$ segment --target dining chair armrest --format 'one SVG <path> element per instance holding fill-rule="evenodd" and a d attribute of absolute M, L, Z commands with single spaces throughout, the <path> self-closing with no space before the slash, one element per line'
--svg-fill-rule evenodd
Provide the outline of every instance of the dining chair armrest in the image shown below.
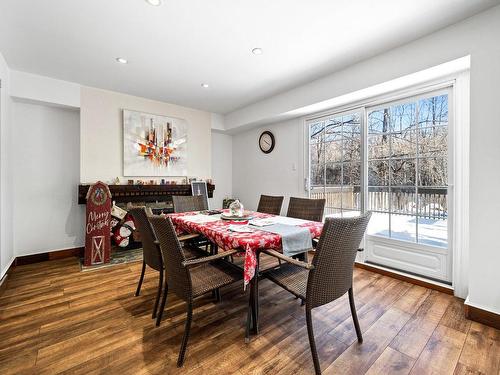
<path fill-rule="evenodd" d="M 178 236 L 179 243 L 180 242 L 181 242 L 196 238 L 200 236 L 200 234 L 194 233 L 192 234 L 188 234 L 180 236 Z"/>
<path fill-rule="evenodd" d="M 263 250 L 263 252 L 269 255 L 285 261 L 289 263 L 309 270 L 314 269 L 313 265 L 306 262 L 303 262 L 293 258 L 286 256 L 283 254 L 277 251 L 273 250 Z"/>
<path fill-rule="evenodd" d="M 199 234 L 185 234 L 187 235 L 178 236 L 179 243 L 180 242 L 187 241 L 187 240 L 199 237 L 201 235 Z M 159 246 L 160 244 L 161 243 L 157 240 L 155 240 L 154 243 Z"/>
<path fill-rule="evenodd" d="M 191 267 L 193 266 L 202 264 L 216 260 L 221 259 L 234 254 L 238 252 L 238 250 L 232 250 L 221 252 L 217 254 L 209 256 L 184 261 L 182 264 L 185 267 Z"/>

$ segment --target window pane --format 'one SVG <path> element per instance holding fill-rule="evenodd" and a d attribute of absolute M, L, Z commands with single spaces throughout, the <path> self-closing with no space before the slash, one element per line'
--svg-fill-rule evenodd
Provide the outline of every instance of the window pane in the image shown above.
<path fill-rule="evenodd" d="M 406 103 L 397 105 L 391 107 L 390 112 L 390 131 L 393 132 L 399 132 L 399 133 L 414 129 L 416 129 L 416 103 Z"/>
<path fill-rule="evenodd" d="M 379 159 L 388 158 L 390 155 L 390 146 L 389 141 L 390 143 L 389 135 L 376 135 L 368 137 L 368 159 Z"/>
<path fill-rule="evenodd" d="M 448 226 L 447 219 L 433 219 L 421 217 L 418 217 L 418 242 L 422 244 L 441 247 L 445 248 L 448 246 L 447 239 L 448 235 L 447 224 Z"/>
<path fill-rule="evenodd" d="M 310 138 L 311 142 L 316 141 L 314 142 L 319 142 L 323 140 L 324 134 L 323 129 L 324 131 L 324 123 L 325 122 L 321 121 L 320 122 L 314 123 L 310 125 Z"/>
<path fill-rule="evenodd" d="M 403 214 L 399 214 L 393 213 L 391 216 L 391 238 L 399 240 L 407 241 L 412 242 L 416 242 L 416 216 L 407 215 Z"/>
<path fill-rule="evenodd" d="M 391 135 L 391 149 L 393 158 L 415 158 L 417 151 L 417 131 L 402 131 Z"/>
<path fill-rule="evenodd" d="M 447 157 L 448 151 L 448 128 L 445 126 L 436 126 L 432 127 L 424 128 L 419 130 L 419 152 L 420 156 L 433 157 Z"/>
<path fill-rule="evenodd" d="M 360 190 L 361 192 L 360 186 L 343 186 L 342 195 L 342 209 L 355 209 L 359 210 L 361 207 L 361 195 Z"/>
<path fill-rule="evenodd" d="M 358 161 L 358 163 L 344 163 L 343 166 L 343 184 L 346 185 L 360 185 L 361 183 L 361 165 Z"/>
<path fill-rule="evenodd" d="M 393 159 L 390 161 L 391 165 L 391 185 L 396 186 L 396 185 L 411 186 L 415 186 L 416 174 L 416 168 L 415 159 Z"/>
<path fill-rule="evenodd" d="M 391 187 L 391 211 L 396 214 L 407 215 L 413 216 L 417 215 L 417 202 L 416 187 Z"/>
<path fill-rule="evenodd" d="M 327 164 L 326 167 L 326 185 L 330 186 L 331 185 L 339 185 L 339 187 L 342 183 L 342 165 L 340 164 Z"/>
<path fill-rule="evenodd" d="M 419 158 L 419 186 L 448 186 L 448 167 L 447 158 Z"/>
<path fill-rule="evenodd" d="M 342 139 L 342 117 L 337 117 L 339 118 L 333 118 L 327 121 L 325 127 L 325 141 L 338 141 Z"/>
<path fill-rule="evenodd" d="M 312 143 L 314 144 L 310 144 L 310 156 L 311 164 L 317 164 L 321 162 L 323 162 L 324 150 L 325 148 L 324 143 Z"/>
<path fill-rule="evenodd" d="M 344 137 L 359 138 L 361 133 L 361 124 L 359 112 L 354 114 L 350 114 L 350 115 L 343 116 L 343 131 Z"/>
<path fill-rule="evenodd" d="M 418 214 L 421 216 L 433 219 L 445 219 L 448 217 L 447 194 L 448 196 L 447 188 L 423 187 L 419 187 L 418 193 L 419 203 L 419 210 Z"/>
<path fill-rule="evenodd" d="M 361 139 L 361 117 L 360 112 L 341 116 L 332 116 L 328 120 L 315 122 L 310 125 L 311 139 L 310 137 L 311 185 L 310 196 L 316 198 L 325 198 L 327 208 L 338 210 L 339 214 L 345 208 L 358 211 L 361 205 L 361 150 L 362 146 Z"/>
<path fill-rule="evenodd" d="M 325 199 L 324 186 L 319 187 L 319 186 L 314 187 L 312 186 L 311 185 L 310 194 L 310 198 L 313 199 Z"/>
<path fill-rule="evenodd" d="M 448 125 L 448 95 L 441 95 L 429 98 L 423 99 L 419 101 L 419 116 L 418 120 L 420 127 L 426 127 L 438 125 Z"/>
<path fill-rule="evenodd" d="M 340 141 L 337 141 L 333 142 L 328 142 L 324 144 L 325 146 L 325 162 L 328 163 L 334 163 L 332 162 L 338 163 L 342 161 L 342 142 Z"/>
<path fill-rule="evenodd" d="M 325 181 L 324 176 L 324 164 L 320 163 L 322 164 L 311 164 L 311 186 L 324 186 Z"/>
<path fill-rule="evenodd" d="M 368 184 L 371 186 L 385 186 L 389 185 L 389 161 L 379 160 L 373 161 L 368 161 Z"/>
<path fill-rule="evenodd" d="M 342 205 L 342 187 L 339 185 L 335 186 L 330 186 L 326 187 L 325 191 L 326 193 L 324 198 L 326 199 L 325 207 L 329 207 L 331 208 L 333 207 L 341 209 Z"/>
<path fill-rule="evenodd" d="M 352 133 L 354 134 L 344 133 L 343 152 L 343 161 L 359 161 L 361 158 L 361 141 L 358 134 Z"/>
<path fill-rule="evenodd" d="M 368 134 L 375 134 L 384 133 L 389 131 L 390 113 L 390 109 L 383 109 L 370 112 L 368 116 Z"/>
<path fill-rule="evenodd" d="M 389 187 L 368 187 L 368 210 L 381 211 L 390 211 L 390 204 Z"/>
<path fill-rule="evenodd" d="M 367 229 L 367 233 L 371 235 L 376 235 L 380 236 L 389 237 L 389 214 L 385 213 L 373 212 Z"/>
<path fill-rule="evenodd" d="M 417 202 L 416 189 L 413 185 L 412 187 L 391 187 L 391 238 L 412 242 L 416 242 L 416 226 Z"/>

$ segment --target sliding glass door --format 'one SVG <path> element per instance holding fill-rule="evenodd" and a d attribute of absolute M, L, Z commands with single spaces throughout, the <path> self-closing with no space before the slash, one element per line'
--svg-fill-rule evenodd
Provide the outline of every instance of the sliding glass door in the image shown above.
<path fill-rule="evenodd" d="M 314 198 L 326 198 L 325 216 L 343 216 L 356 215 L 367 210 L 372 211 L 372 218 L 368 228 L 365 261 L 414 273 L 447 282 L 451 280 L 451 259 L 449 239 L 450 215 L 448 208 L 450 200 L 449 184 L 450 176 L 448 171 L 452 163 L 449 141 L 449 134 L 451 127 L 451 88 L 399 100 L 361 107 L 352 111 L 319 117 L 307 121 L 309 150 L 309 197 Z"/>
<path fill-rule="evenodd" d="M 374 213 L 368 229 L 368 234 L 439 247 L 447 248 L 448 228 L 447 222 L 448 216 L 448 94 L 442 94 L 433 96 L 413 99 L 399 103 L 389 103 L 377 108 L 368 109 L 368 209 Z"/>

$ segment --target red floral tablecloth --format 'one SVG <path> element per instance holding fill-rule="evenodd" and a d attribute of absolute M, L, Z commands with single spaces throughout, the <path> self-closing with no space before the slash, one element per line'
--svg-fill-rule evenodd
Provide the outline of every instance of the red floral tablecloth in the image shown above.
<path fill-rule="evenodd" d="M 189 233 L 197 233 L 201 234 L 214 243 L 223 251 L 234 249 L 240 249 L 244 250 L 244 285 L 246 286 L 254 276 L 257 262 L 257 250 L 270 249 L 281 250 L 281 235 L 259 230 L 249 233 L 242 233 L 234 232 L 229 230 L 229 225 L 237 223 L 231 221 L 221 220 L 199 223 L 186 220 L 187 216 L 195 215 L 196 212 L 183 213 L 169 214 L 178 234 Z M 299 226 L 309 228 L 311 234 L 311 238 L 319 237 L 324 223 L 309 221 Z M 275 215 L 251 212 L 252 218 L 262 218 L 271 217 Z"/>

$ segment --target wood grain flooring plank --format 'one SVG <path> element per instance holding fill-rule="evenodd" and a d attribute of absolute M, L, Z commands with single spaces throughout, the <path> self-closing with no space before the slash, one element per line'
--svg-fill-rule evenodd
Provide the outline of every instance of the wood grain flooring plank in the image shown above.
<path fill-rule="evenodd" d="M 414 366 L 410 374 L 417 374 L 421 375 L 430 374 L 438 374 L 442 375 L 453 374 L 466 338 L 466 334 L 457 330 L 440 325 L 436 328 Z"/>
<path fill-rule="evenodd" d="M 389 347 L 387 347 L 380 356 L 369 369 L 366 373 L 366 375 L 405 375 L 409 374 L 416 360 Z"/>
<path fill-rule="evenodd" d="M 398 309 L 390 309 L 367 330 L 363 336 L 364 339 L 363 343 L 355 342 L 340 355 L 327 369 L 323 370 L 323 374 L 351 374 L 356 375 L 365 373 L 383 352 L 391 341 L 412 316 Z"/>
<path fill-rule="evenodd" d="M 436 291 L 432 291 L 409 321 L 403 328 L 390 344 L 390 347 L 415 359 L 417 359 L 446 311 L 453 297 Z"/>
<path fill-rule="evenodd" d="M 464 347 L 460 356 L 458 370 L 462 367 L 471 373 L 476 373 L 497 375 L 500 374 L 500 330 L 490 327 L 485 326 L 479 323 L 472 322 L 466 338 Z"/>
<path fill-rule="evenodd" d="M 472 321 L 466 318 L 464 312 L 464 308 L 463 301 L 457 298 L 452 298 L 449 305 L 442 318 L 439 324 L 456 330 L 464 333 L 468 333 Z"/>

